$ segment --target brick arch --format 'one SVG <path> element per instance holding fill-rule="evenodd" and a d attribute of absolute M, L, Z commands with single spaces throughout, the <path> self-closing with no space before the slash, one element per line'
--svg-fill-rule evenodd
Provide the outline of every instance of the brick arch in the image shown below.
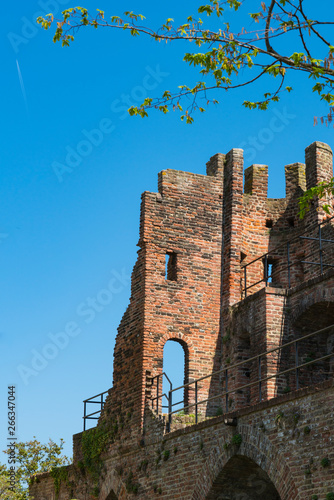
<path fill-rule="evenodd" d="M 161 334 L 157 340 L 157 342 L 154 342 L 154 350 L 149 351 L 147 358 L 151 361 L 154 355 L 155 360 L 155 364 L 153 364 L 153 370 L 151 365 L 150 371 L 152 368 L 153 376 L 155 376 L 162 373 L 162 364 L 160 367 L 159 364 L 163 362 L 163 352 L 165 344 L 170 340 L 179 343 L 182 347 L 184 351 L 185 357 L 185 368 L 187 363 L 189 363 L 189 360 L 194 360 L 194 350 L 193 343 L 187 335 L 180 332 L 166 332 L 168 333 Z"/>
<path fill-rule="evenodd" d="M 172 332 L 173 333 L 168 333 L 162 336 L 161 340 L 162 350 L 168 341 L 173 341 L 178 343 L 183 348 L 184 354 L 184 375 L 183 382 L 184 384 L 188 383 L 189 379 L 190 365 L 194 360 L 194 352 L 193 345 L 189 338 L 185 335 L 181 333 L 176 334 Z M 189 389 L 184 387 L 183 392 L 183 398 L 184 406 L 187 406 L 189 403 Z"/>
<path fill-rule="evenodd" d="M 313 306 L 317 304 L 326 303 L 330 305 L 334 304 L 333 288 L 329 283 L 327 287 L 320 286 L 314 289 L 312 292 L 302 296 L 298 302 L 298 306 L 293 308 L 293 310 L 290 316 L 290 321 L 291 325 L 295 324 L 299 319 L 302 316 Z"/>
<path fill-rule="evenodd" d="M 108 500 L 113 498 L 113 494 L 117 499 L 122 500 L 128 500 L 129 498 L 127 493 L 126 488 L 118 473 L 117 473 L 115 469 L 111 469 L 107 474 L 103 484 L 100 491 L 99 500 Z"/>
<path fill-rule="evenodd" d="M 280 496 L 281 500 L 301 500 L 296 488 L 294 482 L 290 469 L 283 456 L 271 443 L 264 433 L 252 432 L 252 428 L 247 425 L 239 426 L 238 432 L 243 436 L 243 441 L 239 449 L 234 452 L 229 452 L 223 449 L 226 441 L 226 436 L 220 437 L 217 443 L 200 470 L 198 475 L 198 479 L 192 496 L 192 500 L 201 500 L 206 499 L 215 481 L 231 459 L 235 457 L 242 457 L 249 459 L 257 465 L 261 470 L 265 472 L 276 489 Z"/>
<path fill-rule="evenodd" d="M 168 340 L 172 340 L 177 342 L 181 344 L 182 346 L 187 348 L 190 357 L 191 356 L 192 356 L 194 352 L 193 344 L 191 340 L 187 335 L 180 332 L 178 333 L 173 332 L 170 332 L 163 334 L 160 339 L 160 341 L 164 348 L 164 346 Z"/>
<path fill-rule="evenodd" d="M 311 302 L 298 311 L 298 316 L 297 314 L 292 318 L 291 325 L 294 330 L 299 331 L 306 330 L 306 333 L 310 333 L 321 329 L 334 324 L 334 301 L 326 300 L 320 300 L 320 301 L 311 303 Z"/>
<path fill-rule="evenodd" d="M 321 332 L 314 336 L 300 341 L 298 345 L 298 352 L 300 363 L 321 358 L 334 353 L 334 301 L 332 295 L 334 290 L 331 286 L 323 289 L 321 295 L 318 289 L 308 296 L 302 302 L 291 319 L 290 328 L 292 338 L 298 339 L 314 332 Z M 311 365 L 306 369 L 301 368 L 299 374 L 299 386 L 300 388 L 320 383 L 333 377 L 334 363 L 334 356 L 330 357 Z M 293 390 L 296 387 L 296 381 L 294 376 L 290 376 L 287 380 L 287 386 L 291 386 Z M 290 363 L 293 362 L 290 356 Z"/>

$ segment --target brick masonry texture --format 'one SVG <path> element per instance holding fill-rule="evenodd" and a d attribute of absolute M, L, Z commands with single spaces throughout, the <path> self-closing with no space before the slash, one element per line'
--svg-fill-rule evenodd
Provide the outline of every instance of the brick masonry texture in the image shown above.
<path fill-rule="evenodd" d="M 99 499 L 104 500 L 138 498 L 249 500 L 261 498 L 269 500 L 311 500 L 313 494 L 324 500 L 327 494 L 334 491 L 334 427 L 333 356 L 299 371 L 299 391 L 294 371 L 262 382 L 260 403 L 258 384 L 258 361 L 250 358 L 334 323 L 334 272 L 328 265 L 333 262 L 333 245 L 323 242 L 323 275 L 314 263 L 320 256 L 316 241 L 301 239 L 299 235 L 318 236 L 318 224 L 327 220 L 320 201 L 315 201 L 303 221 L 298 218 L 298 199 L 305 189 L 332 177 L 332 150 L 325 144 L 316 141 L 306 149 L 305 164 L 297 163 L 286 166 L 286 198 L 267 199 L 268 169 L 267 165 L 253 165 L 243 170 L 243 152 L 239 149 L 213 156 L 208 163 L 206 176 L 167 169 L 159 174 L 158 193 L 144 192 L 142 196 L 138 258 L 133 270 L 130 303 L 119 325 L 114 354 L 114 386 L 110 390 L 96 430 L 74 435 L 74 464 L 68 468 L 57 491 L 54 478 L 47 474 L 40 475 L 30 488 L 35 500 Z M 159 399 L 157 416 L 151 409 L 150 398 L 162 393 L 156 377 L 162 375 L 164 346 L 169 339 L 183 346 L 185 358 L 184 383 L 208 375 L 199 385 L 198 399 L 215 398 L 199 406 L 200 423 L 195 425 L 191 414 L 175 418 L 168 434 Z M 334 331 L 300 342 L 299 353 L 300 362 L 334 353 Z M 290 347 L 261 358 L 261 376 L 267 378 L 293 366 L 295 351 Z M 97 477 L 87 457 L 87 446 L 95 449 L 102 442 Z M 194 386 L 184 391 L 184 405 L 194 404 Z M 323 228 L 323 239 L 334 239 L 333 227 L 330 220 Z M 226 387 L 226 368 L 230 393 L 226 404 L 225 398 L 217 397 Z M 241 437 L 241 444 L 233 444 L 233 435 Z M 268 271 L 271 275 L 266 284 L 263 280 Z M 238 390 L 252 381 L 256 385 Z M 228 368 L 245 360 L 242 366 Z M 210 375 L 223 368 L 219 375 Z"/>

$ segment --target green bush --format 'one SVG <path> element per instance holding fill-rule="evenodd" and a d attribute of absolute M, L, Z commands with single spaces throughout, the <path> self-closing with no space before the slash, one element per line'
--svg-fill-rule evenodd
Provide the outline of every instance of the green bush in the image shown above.
<path fill-rule="evenodd" d="M 234 434 L 232 438 L 231 443 L 235 445 L 240 446 L 242 442 L 242 438 L 241 434 Z"/>

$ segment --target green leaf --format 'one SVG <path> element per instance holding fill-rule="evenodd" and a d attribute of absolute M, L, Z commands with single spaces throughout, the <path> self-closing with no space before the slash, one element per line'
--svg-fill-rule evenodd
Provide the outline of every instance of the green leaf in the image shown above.
<path fill-rule="evenodd" d="M 209 5 L 203 5 L 198 8 L 198 13 L 205 13 L 209 16 L 211 16 L 213 12 L 213 8 Z"/>
<path fill-rule="evenodd" d="M 241 2 L 236 0 L 228 0 L 228 5 L 229 3 L 230 8 L 234 8 L 235 11 L 237 11 L 241 5 Z"/>
<path fill-rule="evenodd" d="M 171 95 L 170 91 L 167 91 L 167 90 L 163 93 L 162 97 L 168 100 L 171 99 Z"/>
<path fill-rule="evenodd" d="M 138 108 L 133 106 L 128 109 L 128 114 L 129 112 L 130 116 L 133 116 L 138 114 Z"/>
<path fill-rule="evenodd" d="M 165 114 L 169 112 L 169 110 L 167 106 L 168 105 L 162 105 L 158 107 L 160 111 L 161 111 Z"/>

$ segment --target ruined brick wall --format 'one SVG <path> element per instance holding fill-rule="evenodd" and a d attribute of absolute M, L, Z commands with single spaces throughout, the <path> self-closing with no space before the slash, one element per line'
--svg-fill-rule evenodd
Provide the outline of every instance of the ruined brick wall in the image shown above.
<path fill-rule="evenodd" d="M 138 259 L 132 277 L 132 290 L 130 304 L 119 326 L 114 355 L 114 386 L 105 406 L 105 413 L 112 412 L 114 408 L 137 412 L 142 416 L 145 398 L 151 395 L 156 396 L 155 387 L 150 387 L 150 378 L 163 373 L 163 347 L 168 340 L 174 340 L 182 345 L 185 355 L 185 382 L 211 373 L 214 369 L 218 369 L 220 317 L 222 217 L 222 183 L 223 155 L 218 155 L 208 166 L 208 176 L 170 170 L 159 173 L 159 193 L 145 192 L 142 197 Z M 200 397 L 204 399 L 212 384 L 210 380 L 202 384 Z M 171 275 L 165 276 L 165 263 L 166 255 L 170 256 Z M 190 403 L 193 398 L 192 393 L 186 391 L 185 397 Z"/>

